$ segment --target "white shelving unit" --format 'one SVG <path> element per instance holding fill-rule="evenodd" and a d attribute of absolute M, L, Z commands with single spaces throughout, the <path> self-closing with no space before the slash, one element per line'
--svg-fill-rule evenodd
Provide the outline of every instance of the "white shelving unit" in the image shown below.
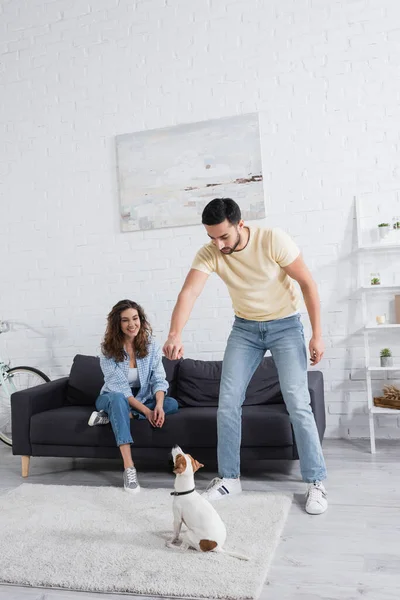
<path fill-rule="evenodd" d="M 371 365 L 370 340 L 370 334 L 379 330 L 387 330 L 392 331 L 400 328 L 400 324 L 396 324 L 388 323 L 380 325 L 371 323 L 368 313 L 368 298 L 372 294 L 378 294 L 383 292 L 400 291 L 400 285 L 366 285 L 367 279 L 364 272 L 364 264 L 363 257 L 358 256 L 358 288 L 361 292 L 362 312 L 364 327 L 363 331 L 365 364 L 365 376 L 366 380 L 369 424 L 371 453 L 376 453 L 375 432 L 374 415 L 384 414 L 397 416 L 400 415 L 400 410 L 377 407 L 373 403 L 372 372 L 381 372 L 400 371 L 400 364 L 392 367 L 383 367 Z M 368 252 L 383 252 L 381 251 L 399 252 L 398 260 L 400 265 L 400 241 L 384 241 L 375 243 L 365 244 L 363 242 L 361 222 L 361 207 L 359 199 L 355 198 L 355 204 L 357 231 L 358 251 L 363 253 Z"/>

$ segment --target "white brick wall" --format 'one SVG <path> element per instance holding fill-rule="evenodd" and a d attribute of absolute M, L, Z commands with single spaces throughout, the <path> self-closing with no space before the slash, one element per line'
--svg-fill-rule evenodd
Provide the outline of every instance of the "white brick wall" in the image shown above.
<path fill-rule="evenodd" d="M 1 354 L 16 364 L 22 362 L 41 367 L 53 377 L 66 375 L 76 352 L 93 354 L 98 350 L 108 309 L 121 297 L 130 297 L 145 305 L 160 341 L 164 341 L 174 300 L 197 248 L 206 240 L 202 227 L 121 234 L 118 226 L 115 139 L 117 134 L 260 110 L 268 223 L 285 227 L 299 243 L 320 287 L 327 349 L 322 368 L 326 382 L 328 437 L 367 435 L 364 382 L 353 378 L 362 364 L 362 337 L 355 333 L 361 324 L 359 303 L 351 294 L 355 284 L 353 195 L 364 197 L 372 221 L 390 218 L 399 200 L 398 146 L 400 109 L 398 68 L 400 8 L 396 0 L 368 0 L 332 2 L 328 0 L 86 0 L 0 0 L 0 78 L 1 318 L 13 321 L 13 331 L 1 338 Z M 231 322 L 230 302 L 223 284 L 212 278 L 196 308 L 184 334 L 187 356 L 220 359 Z M 400 437 L 399 419 L 379 417 L 378 436 Z M 398 341 L 392 338 L 391 346 L 400 358 Z"/>

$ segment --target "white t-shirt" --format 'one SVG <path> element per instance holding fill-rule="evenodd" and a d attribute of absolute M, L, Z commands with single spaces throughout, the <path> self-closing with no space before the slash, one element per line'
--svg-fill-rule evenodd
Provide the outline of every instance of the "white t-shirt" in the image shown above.
<path fill-rule="evenodd" d="M 131 388 L 132 387 L 138 387 L 140 383 L 139 381 L 138 370 L 137 368 L 129 368 L 128 378 L 128 382 Z"/>

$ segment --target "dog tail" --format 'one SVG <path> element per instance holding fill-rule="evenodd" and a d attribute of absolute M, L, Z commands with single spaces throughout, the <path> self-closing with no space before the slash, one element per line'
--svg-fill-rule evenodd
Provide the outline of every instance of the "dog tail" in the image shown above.
<path fill-rule="evenodd" d="M 239 553 L 229 551 L 217 546 L 214 551 L 220 552 L 236 558 L 241 560 L 248 561 L 250 560 L 250 557 L 243 555 Z"/>

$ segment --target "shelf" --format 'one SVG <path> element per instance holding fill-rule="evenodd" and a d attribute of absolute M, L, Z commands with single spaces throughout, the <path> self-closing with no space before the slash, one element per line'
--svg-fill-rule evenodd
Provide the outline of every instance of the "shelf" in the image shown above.
<path fill-rule="evenodd" d="M 400 410 L 398 409 L 385 408 L 381 407 L 374 406 L 369 409 L 371 413 L 378 414 L 392 414 L 397 416 L 400 414 Z"/>
<path fill-rule="evenodd" d="M 365 204 L 360 198 L 354 198 L 357 240 L 355 246 L 355 256 L 357 263 L 357 279 L 355 297 L 360 301 L 362 313 L 362 327 L 357 332 L 363 332 L 364 352 L 367 365 L 363 371 L 367 389 L 366 405 L 368 417 L 370 445 L 372 455 L 376 452 L 375 428 L 374 419 L 375 415 L 400 415 L 400 408 L 384 408 L 374 405 L 372 379 L 377 380 L 382 385 L 400 377 L 400 356 L 392 357 L 396 364 L 390 367 L 370 366 L 370 361 L 380 364 L 379 353 L 371 353 L 371 344 L 377 342 L 378 338 L 383 342 L 380 334 L 376 333 L 379 329 L 385 330 L 386 337 L 392 338 L 395 331 L 396 339 L 399 335 L 400 323 L 389 322 L 382 324 L 378 324 L 370 311 L 369 305 L 378 301 L 393 299 L 396 294 L 400 294 L 400 284 L 398 264 L 400 255 L 400 231 L 389 228 L 387 237 L 381 238 L 379 234 L 384 232 L 375 230 L 376 237 L 367 236 L 367 232 L 370 228 L 373 210 L 371 205 L 367 203 L 368 214 L 364 216 L 363 211 Z M 379 273 L 379 267 L 376 270 L 381 285 L 371 285 L 371 281 L 374 276 L 372 264 L 367 268 L 367 263 L 383 261 L 384 268 L 389 271 L 383 275 L 383 281 Z M 391 208 L 393 215 L 400 214 L 400 200 L 396 199 Z M 376 223 L 384 219 L 376 205 Z M 377 311 L 374 315 L 385 314 Z M 396 217 L 394 221 L 399 221 L 400 217 Z M 379 377 L 379 372 L 386 373 Z"/>
<path fill-rule="evenodd" d="M 377 325 L 379 324 L 373 325 L 368 325 L 363 328 L 366 330 L 372 330 L 389 329 L 393 329 L 400 328 L 400 324 L 396 324 L 384 323 L 386 324 Z"/>
<path fill-rule="evenodd" d="M 373 366 L 367 367 L 367 371 L 400 371 L 400 365 L 396 365 L 398 366 L 388 367 L 383 367 Z"/>
<path fill-rule="evenodd" d="M 357 248 L 360 250 L 381 250 L 396 249 L 400 250 L 400 241 L 398 242 L 386 242 L 362 245 Z"/>
<path fill-rule="evenodd" d="M 387 290 L 400 289 L 400 284 L 396 284 L 394 285 L 372 285 L 362 286 L 360 289 L 363 291 L 369 291 L 373 290 L 374 291 Z"/>

